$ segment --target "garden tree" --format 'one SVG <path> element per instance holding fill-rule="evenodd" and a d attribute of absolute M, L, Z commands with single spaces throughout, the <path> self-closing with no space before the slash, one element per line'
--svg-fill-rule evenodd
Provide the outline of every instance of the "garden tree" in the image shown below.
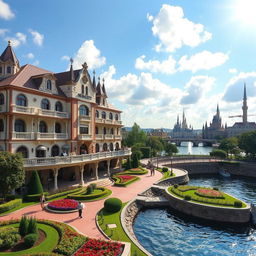
<path fill-rule="evenodd" d="M 152 149 L 152 155 L 155 156 L 156 156 L 157 152 L 160 152 L 164 150 L 164 147 L 162 142 L 160 138 L 161 137 L 154 136 L 150 136 L 147 138 L 146 145 Z"/>
<path fill-rule="evenodd" d="M 5 199 L 6 194 L 10 193 L 12 190 L 21 187 L 24 182 L 25 178 L 25 171 L 23 167 L 23 159 L 21 154 L 14 154 L 4 151 L 5 152 L 0 152 L 0 167 L 1 165 L 0 172 L 0 192 L 3 196 Z"/>
<path fill-rule="evenodd" d="M 227 152 L 227 154 L 231 153 L 231 151 L 237 148 L 238 144 L 238 138 L 236 137 L 232 137 L 230 138 L 226 138 L 222 140 L 221 140 L 220 144 L 218 148 Z"/>
<path fill-rule="evenodd" d="M 251 154 L 254 158 L 256 155 L 256 131 L 251 131 L 253 132 L 248 132 L 244 133 L 239 136 L 238 142 L 240 149 L 244 150 L 246 154 L 246 155 Z"/>
<path fill-rule="evenodd" d="M 126 146 L 131 147 L 137 143 L 142 143 L 144 146 L 146 139 L 146 133 L 142 130 L 140 128 L 135 122 L 134 124 L 131 131 L 129 131 L 125 140 L 124 141 L 124 145 L 128 145 Z"/>
<path fill-rule="evenodd" d="M 165 145 L 164 149 L 167 155 L 172 156 L 175 152 L 175 154 L 178 153 L 178 149 L 176 145 L 171 143 L 166 142 Z"/>
<path fill-rule="evenodd" d="M 140 153 L 142 152 L 137 152 L 139 151 L 132 153 L 132 164 L 131 162 L 132 168 L 136 168 L 139 167 L 139 161 L 140 157 L 139 159 L 139 153 Z"/>
<path fill-rule="evenodd" d="M 37 172 L 38 171 L 33 171 L 29 182 L 28 185 L 28 194 L 31 195 L 35 194 L 39 194 L 43 193 L 43 189 L 40 178 Z"/>
<path fill-rule="evenodd" d="M 132 168 L 131 163 L 130 157 L 128 157 L 126 164 L 126 169 L 128 170 Z"/>
<path fill-rule="evenodd" d="M 217 157 L 223 159 L 227 157 L 227 155 L 226 151 L 219 149 L 214 149 L 214 151 L 213 149 L 211 153 L 210 151 L 210 156 L 215 157 Z"/>

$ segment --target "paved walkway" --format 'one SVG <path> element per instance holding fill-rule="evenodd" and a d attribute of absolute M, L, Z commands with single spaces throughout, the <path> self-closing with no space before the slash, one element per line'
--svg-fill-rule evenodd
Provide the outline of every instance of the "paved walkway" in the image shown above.
<path fill-rule="evenodd" d="M 46 212 L 41 210 L 41 206 L 39 204 L 27 207 L 3 217 L 0 217 L 0 221 L 18 218 L 25 214 L 28 215 L 35 216 L 36 218 L 53 220 L 66 223 L 76 228 L 80 232 L 87 236 L 94 238 L 104 238 L 97 228 L 95 221 L 95 217 L 98 211 L 103 207 L 104 203 L 104 199 L 99 201 L 85 203 L 85 208 L 83 212 L 83 218 L 78 218 L 78 213 L 58 214 Z M 111 189 L 112 193 L 109 197 L 116 197 L 121 198 L 122 202 L 126 202 L 132 199 L 139 193 L 145 190 L 151 186 L 155 182 L 161 178 L 162 174 L 156 171 L 154 176 L 150 176 L 150 174 L 139 176 L 142 179 L 132 184 L 127 187 L 122 187 L 108 186 L 107 188 Z"/>

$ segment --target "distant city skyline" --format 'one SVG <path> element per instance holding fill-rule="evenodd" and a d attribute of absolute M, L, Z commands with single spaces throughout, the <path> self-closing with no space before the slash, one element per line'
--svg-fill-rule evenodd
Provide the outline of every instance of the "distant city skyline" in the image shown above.
<path fill-rule="evenodd" d="M 256 108 L 256 64 L 254 60 L 256 55 L 256 36 L 254 32 L 256 27 L 256 18 L 253 11 L 256 7 L 254 0 L 200 0 L 196 1 L 176 0 L 171 1 L 123 0 L 96 1 L 79 0 L 75 2 L 66 0 L 22 1 L 0 0 L 0 41 L 1 49 L 5 48 L 10 39 L 21 65 L 29 63 L 50 71 L 59 72 L 69 67 L 69 59 L 74 58 L 74 68 L 80 68 L 84 61 L 88 63 L 90 74 L 95 69 L 96 75 L 105 78 L 105 85 L 112 104 L 123 111 L 122 118 L 124 126 L 131 127 L 135 121 L 142 128 L 173 128 L 178 114 L 184 109 L 188 123 L 195 129 L 201 129 L 205 121 L 210 122 L 218 104 L 223 123 L 230 126 L 242 118 L 228 118 L 228 116 L 242 114 L 243 85 L 247 84 L 248 121 L 256 121 L 256 116 L 251 116 Z"/>

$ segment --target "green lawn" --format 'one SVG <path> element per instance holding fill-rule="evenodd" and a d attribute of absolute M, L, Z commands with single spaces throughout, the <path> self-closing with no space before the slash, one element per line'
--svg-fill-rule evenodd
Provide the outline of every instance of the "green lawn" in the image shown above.
<path fill-rule="evenodd" d="M 126 234 L 122 227 L 120 219 L 120 215 L 122 210 L 126 204 L 123 204 L 122 208 L 119 212 L 115 213 L 109 213 L 102 210 L 101 211 L 103 214 L 103 221 L 98 215 L 99 224 L 101 228 L 107 236 L 109 236 L 111 239 L 120 241 L 129 242 L 131 243 L 131 255 L 144 256 L 148 256 L 138 248 L 130 239 Z M 107 228 L 107 224 L 116 224 L 117 226 L 117 228 L 111 229 Z"/>
<path fill-rule="evenodd" d="M 196 193 L 197 189 L 210 189 L 212 188 L 197 187 L 191 186 L 185 185 L 187 186 L 179 186 L 176 188 L 172 186 L 168 188 L 168 192 L 180 198 L 185 199 L 186 196 L 188 196 L 192 199 L 189 200 L 192 201 L 208 205 L 214 205 L 220 207 L 243 208 L 247 207 L 246 206 L 246 204 L 240 200 L 225 193 L 220 191 L 218 192 L 222 193 L 223 198 L 210 198 L 206 196 L 201 196 Z M 238 201 L 242 203 L 242 207 L 234 207 L 234 203 Z"/>
<path fill-rule="evenodd" d="M 57 246 L 59 239 L 59 235 L 56 229 L 49 225 L 43 224 L 38 223 L 38 228 L 42 230 L 46 233 L 46 239 L 41 243 L 39 245 L 32 248 L 21 251 L 13 252 L 1 252 L 0 255 L 7 256 L 18 256 L 22 255 L 35 253 L 52 252 L 53 249 Z M 6 225 L 8 226 L 3 226 L 0 228 L 0 232 L 2 227 L 12 226 L 18 228 L 19 224 L 20 223 L 15 223 L 17 224 Z"/>
<path fill-rule="evenodd" d="M 161 168 L 158 168 L 157 171 L 161 172 L 162 176 L 163 177 L 159 180 L 161 181 L 172 177 L 176 177 L 175 176 L 174 172 L 171 176 L 171 173 L 170 168 L 167 172 L 163 172 Z"/>

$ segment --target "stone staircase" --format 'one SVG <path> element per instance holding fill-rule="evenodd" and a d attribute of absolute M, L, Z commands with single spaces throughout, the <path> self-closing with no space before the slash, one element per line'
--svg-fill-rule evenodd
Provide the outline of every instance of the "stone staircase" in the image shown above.
<path fill-rule="evenodd" d="M 104 187 L 109 186 L 113 184 L 113 181 L 111 179 L 107 178 L 102 178 L 102 179 L 90 181 L 90 182 L 86 184 L 88 185 L 92 183 L 98 184 L 97 185 L 97 187 Z"/>

